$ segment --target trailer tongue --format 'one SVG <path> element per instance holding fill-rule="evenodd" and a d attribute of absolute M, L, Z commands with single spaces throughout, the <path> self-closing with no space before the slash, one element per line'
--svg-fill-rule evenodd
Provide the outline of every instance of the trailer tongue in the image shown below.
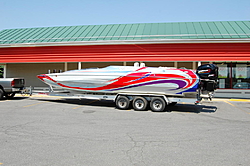
<path fill-rule="evenodd" d="M 152 111 L 163 111 L 167 105 L 174 105 L 179 102 L 198 103 L 204 98 L 212 98 L 214 90 L 215 90 L 217 85 L 218 69 L 214 64 L 206 64 L 198 67 L 196 73 L 192 70 L 161 67 L 155 68 L 157 67 L 121 66 L 110 66 L 105 68 L 95 69 L 75 70 L 62 73 L 44 74 L 36 76 L 52 88 L 54 87 L 64 89 L 66 92 L 59 94 L 54 92 L 50 92 L 50 95 L 63 95 L 67 97 L 87 98 L 108 99 L 114 100 L 118 109 L 127 109 L 131 106 L 136 110 L 145 110 L 149 104 Z"/>

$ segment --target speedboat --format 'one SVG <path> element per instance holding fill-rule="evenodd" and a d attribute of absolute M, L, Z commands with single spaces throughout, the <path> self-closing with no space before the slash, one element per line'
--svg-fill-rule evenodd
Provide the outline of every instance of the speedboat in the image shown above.
<path fill-rule="evenodd" d="M 110 66 L 102 68 L 94 68 L 68 71 L 60 73 L 43 74 L 36 76 L 45 83 L 52 87 L 60 88 L 69 90 L 74 91 L 91 92 L 98 93 L 121 93 L 158 94 L 169 95 L 169 96 L 190 94 L 191 93 L 196 94 L 199 87 L 199 83 L 200 79 L 198 75 L 193 70 L 172 68 L 166 67 L 161 67 L 119 66 Z"/>

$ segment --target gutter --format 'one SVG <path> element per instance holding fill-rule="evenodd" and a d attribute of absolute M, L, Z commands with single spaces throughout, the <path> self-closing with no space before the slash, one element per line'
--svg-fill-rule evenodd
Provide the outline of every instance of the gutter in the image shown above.
<path fill-rule="evenodd" d="M 90 45 L 112 45 L 139 44 L 165 44 L 184 43 L 250 43 L 250 38 L 232 39 L 233 38 L 229 39 L 157 39 L 137 40 L 107 40 L 87 41 L 80 41 L 60 42 L 51 42 L 27 43 L 0 44 L 0 48 L 17 47 L 32 47 L 51 46 L 71 46 Z"/>

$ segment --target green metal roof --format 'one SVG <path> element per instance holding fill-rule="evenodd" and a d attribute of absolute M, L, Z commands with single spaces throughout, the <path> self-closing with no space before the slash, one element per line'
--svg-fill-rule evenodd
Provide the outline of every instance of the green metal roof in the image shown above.
<path fill-rule="evenodd" d="M 186 40 L 209 39 L 226 39 L 230 40 L 235 39 L 250 39 L 250 21 L 218 21 L 214 22 L 186 22 L 164 23 L 148 23 L 126 24 L 95 25 L 71 26 L 49 27 L 30 28 L 14 29 L 7 29 L 0 31 L 0 45 L 23 44 L 28 44 L 49 43 L 53 46 L 53 43 L 72 43 L 77 42 L 86 43 L 90 42 L 94 43 L 103 42 L 139 41 L 159 41 L 163 40 L 167 41 L 176 40 Z"/>

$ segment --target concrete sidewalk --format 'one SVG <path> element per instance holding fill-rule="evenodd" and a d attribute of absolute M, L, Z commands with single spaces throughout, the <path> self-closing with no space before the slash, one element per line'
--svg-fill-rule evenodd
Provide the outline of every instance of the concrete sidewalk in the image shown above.
<path fill-rule="evenodd" d="M 250 99 L 250 88 L 249 90 L 247 89 L 218 89 L 215 91 L 214 98 L 239 98 Z"/>

